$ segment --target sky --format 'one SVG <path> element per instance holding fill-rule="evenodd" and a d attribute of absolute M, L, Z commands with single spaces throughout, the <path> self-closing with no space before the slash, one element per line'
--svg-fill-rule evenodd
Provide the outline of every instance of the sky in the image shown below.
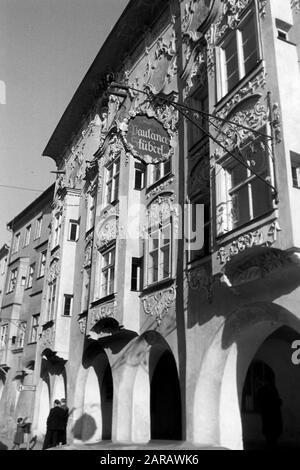
<path fill-rule="evenodd" d="M 106 38 L 128 3 L 128 0 L 0 0 L 0 247 L 5 243 L 10 243 L 11 234 L 6 230 L 6 224 L 11 220 L 55 181 L 55 174 L 49 173 L 56 169 L 54 161 L 41 155 L 56 126 L 77 88 Z M 11 186 L 32 190 L 15 189 Z"/>

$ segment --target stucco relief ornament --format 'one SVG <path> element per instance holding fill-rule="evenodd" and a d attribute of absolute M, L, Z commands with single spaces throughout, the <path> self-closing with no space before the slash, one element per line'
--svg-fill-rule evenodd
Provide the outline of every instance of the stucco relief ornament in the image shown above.
<path fill-rule="evenodd" d="M 111 218 L 103 223 L 98 230 L 97 237 L 96 245 L 98 249 L 108 244 L 112 241 L 116 239 L 118 235 L 118 221 L 116 217 L 111 217 Z"/>
<path fill-rule="evenodd" d="M 158 38 L 154 51 L 150 59 L 150 55 L 149 48 L 146 48 L 145 53 L 147 57 L 146 65 L 144 75 L 148 77 L 147 81 L 144 85 L 144 89 L 148 89 L 153 95 L 160 93 L 168 94 L 173 91 L 172 78 L 176 76 L 177 69 L 176 50 L 176 42 L 175 31 L 172 31 L 170 38 L 162 37 Z"/>
<path fill-rule="evenodd" d="M 41 342 L 43 347 L 51 347 L 53 343 L 55 335 L 55 326 L 54 324 L 42 331 L 42 333 Z"/>
<path fill-rule="evenodd" d="M 294 9 L 295 9 L 296 13 L 299 13 L 300 9 L 300 0 L 290 0 L 291 4 L 291 8 Z"/>
<path fill-rule="evenodd" d="M 80 318 L 77 320 L 79 327 L 80 332 L 83 334 L 85 334 L 86 330 L 87 322 L 87 318 L 86 316 L 82 318 Z"/>
<path fill-rule="evenodd" d="M 144 310 L 146 315 L 150 315 L 155 317 L 156 322 L 159 327 L 164 317 L 167 313 L 170 307 L 173 303 L 176 297 L 176 289 L 174 285 L 170 288 L 154 294 L 149 295 L 142 299 L 143 305 Z"/>
<path fill-rule="evenodd" d="M 115 303 L 109 303 L 99 307 L 95 307 L 91 312 L 91 321 L 90 323 L 92 328 L 99 320 L 103 318 L 110 317 L 115 317 L 117 313 L 117 304 Z"/>
<path fill-rule="evenodd" d="M 60 271 L 60 269 L 59 265 L 58 260 L 55 259 L 55 260 L 51 262 L 49 270 L 48 279 L 48 281 L 49 283 L 54 281 L 59 275 Z"/>
<path fill-rule="evenodd" d="M 274 132 L 275 141 L 276 143 L 280 143 L 282 141 L 281 136 L 281 123 L 280 116 L 279 105 L 278 103 L 274 103 L 273 106 L 273 120 L 272 125 Z"/>
<path fill-rule="evenodd" d="M 201 268 L 196 268 L 190 271 L 188 271 L 187 276 L 189 286 L 192 290 L 196 290 L 198 291 L 202 289 L 206 292 L 207 298 L 211 303 L 212 299 L 212 294 L 213 280 L 212 276 L 208 274 L 207 270 L 203 267 L 199 267 Z"/>

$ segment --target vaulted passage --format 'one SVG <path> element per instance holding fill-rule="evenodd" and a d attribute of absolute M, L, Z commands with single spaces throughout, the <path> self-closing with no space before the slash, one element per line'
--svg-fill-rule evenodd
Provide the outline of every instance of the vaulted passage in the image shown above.
<path fill-rule="evenodd" d="M 300 404 L 298 400 L 300 384 L 300 367 L 292 363 L 292 354 L 291 343 L 300 336 L 289 327 L 281 327 L 265 340 L 255 354 L 249 367 L 243 389 L 241 408 L 244 448 L 249 449 L 259 449 L 270 448 L 287 449 L 300 448 Z"/>
<path fill-rule="evenodd" d="M 179 380 L 175 361 L 171 352 L 165 351 L 161 356 L 154 368 L 150 384 L 150 408 L 151 430 L 151 439 L 178 440 L 182 439 L 181 416 L 181 400 Z M 151 374 L 151 354 L 150 356 L 150 378 Z"/>

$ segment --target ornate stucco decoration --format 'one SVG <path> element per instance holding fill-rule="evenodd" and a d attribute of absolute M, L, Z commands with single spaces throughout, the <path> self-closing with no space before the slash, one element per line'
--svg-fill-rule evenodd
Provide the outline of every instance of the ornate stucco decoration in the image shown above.
<path fill-rule="evenodd" d="M 111 216 L 111 217 L 105 220 L 100 226 L 97 230 L 97 234 L 96 245 L 98 249 L 100 249 L 104 247 L 117 238 L 118 234 L 118 220 L 115 216 Z"/>
<path fill-rule="evenodd" d="M 259 89 L 263 89 L 266 84 L 266 74 L 265 69 L 262 69 L 254 78 L 246 83 L 244 87 L 239 90 L 222 108 L 216 115 L 221 118 L 226 118 L 231 111 L 240 103 L 244 100 L 254 95 L 257 95 L 257 97 L 260 97 Z"/>
<path fill-rule="evenodd" d="M 53 323 L 52 322 L 49 326 L 42 331 L 41 340 L 42 347 L 51 349 L 53 345 L 55 337 L 55 324 Z"/>
<path fill-rule="evenodd" d="M 94 181 L 98 173 L 98 160 L 94 158 L 90 161 L 86 162 L 85 173 L 84 179 L 88 182 L 90 183 Z"/>
<path fill-rule="evenodd" d="M 228 30 L 237 28 L 240 22 L 242 14 L 251 2 L 253 0 L 221 0 L 223 8 L 218 18 L 218 20 L 212 23 L 209 30 L 204 34 L 207 41 L 207 48 L 208 46 L 207 54 L 208 58 L 207 63 L 208 72 L 213 76 L 215 72 L 215 48 L 219 42 L 224 36 Z M 258 0 L 258 10 L 261 17 L 264 18 L 266 13 L 266 0 Z"/>
<path fill-rule="evenodd" d="M 165 196 L 161 195 L 151 204 L 146 213 L 146 220 L 144 225 L 140 231 L 140 237 L 143 239 L 147 238 L 149 228 L 157 226 L 163 223 L 163 221 L 167 220 L 172 218 L 174 230 L 175 235 L 178 231 L 179 215 L 178 208 L 176 204 L 174 204 L 174 195 L 169 195 Z"/>
<path fill-rule="evenodd" d="M 176 290 L 175 286 L 170 287 L 170 288 L 151 294 L 147 296 L 142 299 L 144 311 L 146 315 L 154 316 L 159 327 L 164 317 L 167 313 L 172 304 L 173 304 L 176 297 Z"/>
<path fill-rule="evenodd" d="M 91 310 L 90 317 L 91 318 L 90 323 L 91 327 L 93 327 L 100 319 L 108 317 L 115 317 L 117 314 L 117 303 L 115 302 L 111 302 L 109 303 L 95 307 Z"/>
<path fill-rule="evenodd" d="M 187 276 L 188 284 L 190 289 L 194 290 L 199 291 L 203 289 L 206 293 L 208 301 L 211 302 L 212 300 L 212 291 L 213 285 L 215 281 L 212 275 L 208 273 L 207 269 L 203 266 L 201 266 L 188 271 Z"/>
<path fill-rule="evenodd" d="M 269 117 L 268 108 L 260 103 L 260 95 L 255 94 L 248 98 L 243 100 L 233 108 L 227 116 L 232 122 L 246 126 L 251 129 L 256 130 L 261 129 L 268 121 Z M 217 137 L 225 147 L 231 150 L 239 146 L 247 139 L 255 139 L 256 135 L 249 130 L 229 124 L 224 124 L 220 129 L 220 131 Z M 220 151 L 221 155 L 225 151 Z"/>
<path fill-rule="evenodd" d="M 87 268 L 91 265 L 92 255 L 93 234 L 93 231 L 89 233 L 88 234 L 85 241 L 84 258 L 83 268 Z"/>
<path fill-rule="evenodd" d="M 300 0 L 290 0 L 292 10 L 293 9 L 295 9 L 296 13 L 299 13 L 300 9 Z"/>
<path fill-rule="evenodd" d="M 172 78 L 176 76 L 177 69 L 176 50 L 176 43 L 175 32 L 174 29 L 168 37 L 159 37 L 154 48 L 153 52 L 150 53 L 149 48 L 146 48 L 145 52 L 147 59 L 144 75 L 145 82 L 144 83 L 144 88 L 148 90 L 155 95 L 159 93 L 163 93 L 167 95 L 173 91 Z"/>
<path fill-rule="evenodd" d="M 48 283 L 50 283 L 54 281 L 59 275 L 60 271 L 59 260 L 59 254 L 55 253 L 55 256 L 50 262 L 48 277 Z"/>
<path fill-rule="evenodd" d="M 274 103 L 273 106 L 273 120 L 272 124 L 273 128 L 275 141 L 276 143 L 280 143 L 282 139 L 281 138 L 281 121 L 280 116 L 279 105 L 278 103 Z"/>
<path fill-rule="evenodd" d="M 166 191 L 168 188 L 168 187 L 172 185 L 174 181 L 174 178 L 171 178 L 157 186 L 146 195 L 146 198 L 149 199 L 153 197 L 162 192 Z"/>
<path fill-rule="evenodd" d="M 115 133 L 109 138 L 108 143 L 104 151 L 104 155 L 102 159 L 101 160 L 102 165 L 104 166 L 121 156 L 122 151 L 124 148 L 123 140 L 121 135 Z"/>
<path fill-rule="evenodd" d="M 186 65 L 185 69 L 182 75 L 183 80 L 185 80 L 186 84 L 184 88 L 184 96 L 187 97 L 196 82 L 197 86 L 203 87 L 207 80 L 207 54 L 206 49 L 202 47 L 198 48 L 196 47 L 191 53 Z"/>
<path fill-rule="evenodd" d="M 249 232 L 239 237 L 226 247 L 221 247 L 217 254 L 217 260 L 219 260 L 220 264 L 225 264 L 231 260 L 234 256 L 252 247 L 257 246 L 262 246 L 271 247 L 277 240 L 278 233 L 281 229 L 277 221 L 273 221 L 270 225 L 254 231 Z"/>
<path fill-rule="evenodd" d="M 288 254 L 279 250 L 272 249 L 269 251 L 257 254 L 244 262 L 227 270 L 227 277 L 229 280 L 231 286 L 236 286 L 248 282 L 261 279 L 265 277 L 274 270 L 281 268 L 291 263 L 291 261 Z"/>
<path fill-rule="evenodd" d="M 80 332 L 82 333 L 80 334 L 85 334 L 86 330 L 87 322 L 87 315 L 80 315 L 78 319 L 77 320 Z"/>

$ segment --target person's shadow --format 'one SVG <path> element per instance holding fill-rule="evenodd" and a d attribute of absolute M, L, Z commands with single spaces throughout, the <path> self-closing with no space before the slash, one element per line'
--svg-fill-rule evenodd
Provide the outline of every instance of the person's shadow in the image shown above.
<path fill-rule="evenodd" d="M 0 450 L 8 450 L 8 446 L 3 443 L 0 441 Z"/>

